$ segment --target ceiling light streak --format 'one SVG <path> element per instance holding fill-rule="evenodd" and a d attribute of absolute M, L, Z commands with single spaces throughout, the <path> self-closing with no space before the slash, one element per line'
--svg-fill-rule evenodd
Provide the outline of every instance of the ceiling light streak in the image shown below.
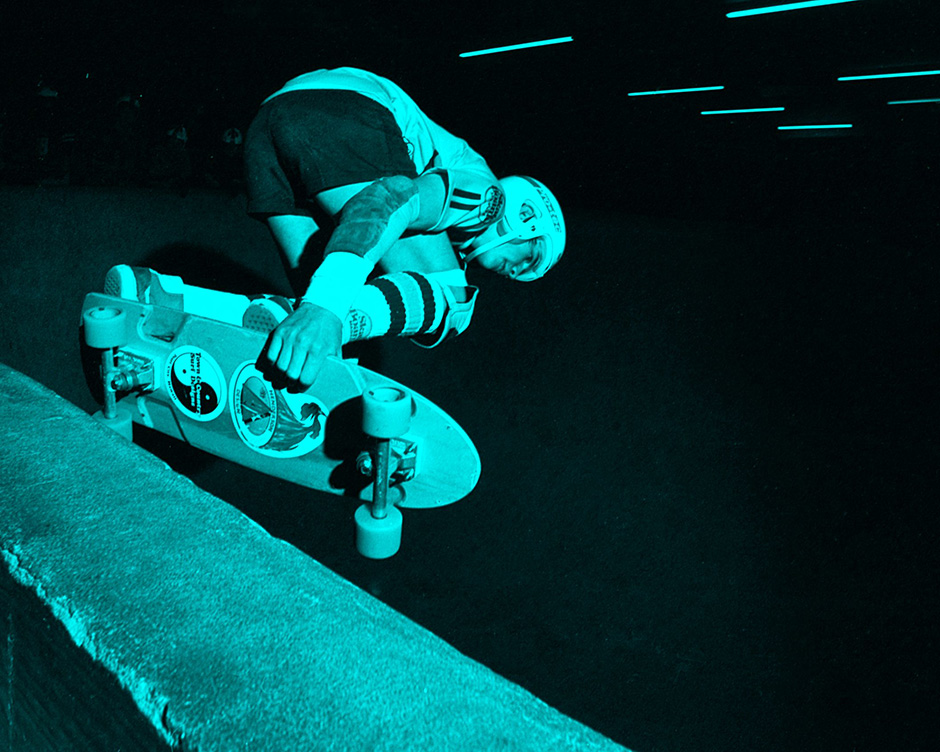
<path fill-rule="evenodd" d="M 852 2 L 856 2 L 858 0 L 805 0 L 807 1 L 783 4 L 727 13 L 727 18 L 736 18 L 810 8 L 814 7 Z"/>
<path fill-rule="evenodd" d="M 854 126 L 851 124 L 817 124 L 815 125 L 800 125 L 778 126 L 778 130 L 810 130 L 833 129 L 849 129 Z"/>
<path fill-rule="evenodd" d="M 564 43 L 573 41 L 573 37 L 568 36 L 566 37 L 556 38 L 545 40 L 480 50 L 461 53 L 458 56 L 463 58 L 483 55 L 535 47 Z"/>
<path fill-rule="evenodd" d="M 766 108 L 760 108 L 740 109 L 724 110 L 702 111 L 700 115 L 713 115 L 736 114 L 772 112 L 780 112 L 785 111 L 785 107 L 770 107 Z"/>
<path fill-rule="evenodd" d="M 876 74 L 856 76 L 844 76 L 837 79 L 839 81 L 870 80 L 875 79 L 885 79 L 926 76 L 940 75 L 940 70 L 934 70 L 930 71 L 922 71 L 888 74 Z"/>
<path fill-rule="evenodd" d="M 891 105 L 920 104 L 929 103 L 940 103 L 940 98 L 935 99 L 928 99 L 906 100 L 890 101 L 886 104 Z"/>
<path fill-rule="evenodd" d="M 678 89 L 631 92 L 628 93 L 628 96 L 644 96 L 696 92 L 723 90 L 725 86 L 712 86 L 710 87 L 702 87 Z"/>

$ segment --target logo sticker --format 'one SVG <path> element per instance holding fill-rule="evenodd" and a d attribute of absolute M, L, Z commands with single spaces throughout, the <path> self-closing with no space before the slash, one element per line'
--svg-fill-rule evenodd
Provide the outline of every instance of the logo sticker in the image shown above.
<path fill-rule="evenodd" d="M 225 405 L 226 387 L 222 372 L 215 360 L 207 353 L 195 347 L 187 346 L 174 350 L 167 359 L 165 369 L 165 385 L 170 398 L 174 405 L 192 419 L 203 422 L 211 421 L 221 413 Z"/>
<path fill-rule="evenodd" d="M 347 315 L 346 323 L 348 324 L 350 331 L 349 341 L 367 340 L 372 329 L 372 325 L 371 318 L 364 311 L 357 309 L 351 309 Z"/>
<path fill-rule="evenodd" d="M 501 188 L 497 186 L 491 186 L 487 190 L 480 207 L 480 214 L 482 221 L 486 224 L 491 224 L 501 218 L 503 214 L 506 202 L 505 195 Z"/>
<path fill-rule="evenodd" d="M 239 436 L 251 449 L 268 456 L 285 458 L 303 456 L 323 443 L 327 411 L 324 404 L 308 395 L 290 393 L 283 389 L 274 389 L 252 362 L 246 362 L 237 370 L 232 382 L 231 403 L 232 420 Z"/>

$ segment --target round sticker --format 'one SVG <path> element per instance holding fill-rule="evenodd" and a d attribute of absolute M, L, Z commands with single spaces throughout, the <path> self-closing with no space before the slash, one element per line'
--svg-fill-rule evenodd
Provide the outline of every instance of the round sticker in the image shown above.
<path fill-rule="evenodd" d="M 195 347 L 187 346 L 174 350 L 167 358 L 165 369 L 165 386 L 172 402 L 189 417 L 198 421 L 210 421 L 217 417 L 222 411 L 225 405 L 226 387 L 222 372 L 215 360 L 206 352 Z"/>
<path fill-rule="evenodd" d="M 300 456 L 308 453 L 323 443 L 325 425 L 328 411 L 323 403 L 305 394 L 294 394 L 282 389 L 274 389 L 252 362 L 247 362 L 238 368 L 232 381 L 231 406 L 232 417 L 236 430 L 243 441 L 252 449 L 267 456 L 287 458 Z"/>

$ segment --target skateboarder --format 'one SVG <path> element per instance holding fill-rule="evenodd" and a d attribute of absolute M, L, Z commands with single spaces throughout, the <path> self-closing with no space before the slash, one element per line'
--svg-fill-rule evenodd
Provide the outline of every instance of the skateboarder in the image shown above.
<path fill-rule="evenodd" d="M 299 306 L 272 334 L 266 355 L 280 372 L 303 385 L 310 384 L 325 356 L 338 353 L 344 321 L 351 310 L 358 326 L 376 325 L 375 316 L 353 306 L 376 265 L 386 275 L 380 289 L 390 308 L 390 332 L 411 326 L 419 340 L 432 345 L 467 328 L 478 291 L 467 285 L 463 269 L 469 261 L 523 282 L 539 278 L 560 259 L 566 238 L 562 215 L 554 196 L 539 181 L 523 177 L 496 178 L 482 157 L 465 142 L 430 120 L 401 88 L 385 78 L 354 68 L 314 71 L 291 80 L 263 103 L 246 136 L 245 157 L 249 214 L 267 222 L 290 275 L 304 267 L 310 240 L 318 228 L 312 216 L 314 204 L 337 222 L 321 262 L 311 278 L 298 282 Z"/>

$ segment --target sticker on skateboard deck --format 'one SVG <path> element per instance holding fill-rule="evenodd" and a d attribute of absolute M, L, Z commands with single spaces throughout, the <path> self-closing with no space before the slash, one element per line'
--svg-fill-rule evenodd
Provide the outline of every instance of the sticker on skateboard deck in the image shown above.
<path fill-rule="evenodd" d="M 247 361 L 237 368 L 232 381 L 231 416 L 239 437 L 253 450 L 270 457 L 288 458 L 301 456 L 310 452 L 323 443 L 325 426 L 328 410 L 322 402 L 307 394 L 294 394 L 282 389 L 275 389 L 256 367 L 254 361 Z"/>
<path fill-rule="evenodd" d="M 173 403 L 189 417 L 197 421 L 206 422 L 213 420 L 221 414 L 225 406 L 226 392 L 226 385 L 221 369 L 212 356 L 197 347 L 185 346 L 176 349 L 168 355 L 164 371 L 166 391 Z"/>

